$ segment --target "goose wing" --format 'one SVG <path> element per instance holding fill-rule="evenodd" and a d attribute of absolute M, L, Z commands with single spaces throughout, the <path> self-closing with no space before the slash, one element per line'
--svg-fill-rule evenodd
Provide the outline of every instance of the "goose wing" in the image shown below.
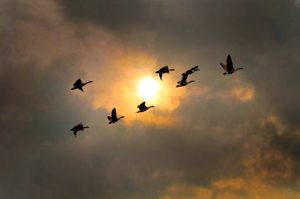
<path fill-rule="evenodd" d="M 193 73 L 193 71 L 194 70 L 190 69 L 188 70 L 184 73 L 182 75 L 186 74 L 189 75 Z"/>
<path fill-rule="evenodd" d="M 227 67 L 227 71 L 231 71 L 234 70 L 233 65 L 233 63 L 230 55 L 228 55 L 227 58 L 226 63 Z"/>
<path fill-rule="evenodd" d="M 198 67 L 199 66 L 196 66 L 191 68 L 185 72 L 188 76 L 189 75 L 193 73 L 194 73 L 194 72 L 199 70 Z"/>
<path fill-rule="evenodd" d="M 115 107 L 112 111 L 111 115 L 112 119 L 112 120 L 116 120 L 117 119 L 117 115 Z"/>
<path fill-rule="evenodd" d="M 81 87 L 82 86 L 82 82 L 81 79 L 80 79 L 76 80 L 76 82 L 72 85 L 75 87 Z"/>
<path fill-rule="evenodd" d="M 160 73 L 159 72 L 159 76 L 162 81 L 162 75 L 164 74 Z"/>
<path fill-rule="evenodd" d="M 198 69 L 199 71 L 198 66 L 193 67 L 190 69 L 193 71 L 197 71 Z"/>
<path fill-rule="evenodd" d="M 220 63 L 221 67 L 226 71 L 228 71 L 227 68 L 227 66 L 221 62 Z"/>
<path fill-rule="evenodd" d="M 157 71 L 155 72 L 158 73 L 165 73 L 169 71 L 168 66 L 165 66 L 161 68 Z"/>
<path fill-rule="evenodd" d="M 146 108 L 145 101 L 143 102 L 138 106 L 136 107 L 142 110 L 144 108 Z"/>
<path fill-rule="evenodd" d="M 161 68 L 160 71 L 164 73 L 168 72 L 169 70 L 168 66 L 165 66 Z"/>
<path fill-rule="evenodd" d="M 71 129 L 72 131 L 77 130 L 78 130 L 83 127 L 83 124 L 81 123 L 79 124 L 78 124 Z"/>

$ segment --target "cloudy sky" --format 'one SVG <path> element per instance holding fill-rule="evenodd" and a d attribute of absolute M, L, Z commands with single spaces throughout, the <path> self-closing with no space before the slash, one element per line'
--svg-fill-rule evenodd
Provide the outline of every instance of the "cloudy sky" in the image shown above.
<path fill-rule="evenodd" d="M 15 199 L 64 199 L 69 198 L 144 199 L 300 199 L 300 92 L 299 88 L 300 62 L 300 0 L 113 0 L 0 0 L 0 77 L 1 81 L 0 116 L 1 133 L 0 146 L 0 198 Z M 150 78 L 159 85 L 155 96 L 147 100 L 147 104 L 156 106 L 143 114 L 136 114 L 138 104 L 145 100 L 142 94 L 141 82 L 145 78 Z M 226 77 L 218 62 L 225 61 L 227 54 L 231 54 L 235 65 L 246 68 Z M 176 83 L 187 68 L 198 65 L 200 70 L 188 78 L 196 81 L 184 88 L 176 88 Z M 107 117 L 114 106 L 126 118 L 113 125 L 108 125 Z M 84 81 L 93 80 L 92 84 L 87 85 L 84 92 L 69 90 L 78 77 Z M 165 64 L 176 70 L 160 81 L 154 72 Z M 75 138 L 69 128 L 81 122 L 91 127 Z"/>

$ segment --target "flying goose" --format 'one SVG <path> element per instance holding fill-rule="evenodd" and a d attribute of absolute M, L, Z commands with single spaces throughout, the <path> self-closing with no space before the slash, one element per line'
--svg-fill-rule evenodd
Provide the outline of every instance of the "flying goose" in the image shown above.
<path fill-rule="evenodd" d="M 81 79 L 79 79 L 73 84 L 73 88 L 71 88 L 71 90 L 78 89 L 82 91 L 83 93 L 84 89 L 83 91 L 83 86 L 84 86 L 89 83 L 92 83 L 94 81 L 89 81 L 85 83 L 82 83 Z"/>
<path fill-rule="evenodd" d="M 176 70 L 174 69 L 169 69 L 169 67 L 167 66 L 165 66 L 161 68 L 157 71 L 155 72 L 158 73 L 161 80 L 162 80 L 162 77 L 164 73 L 170 73 L 168 72 Z"/>
<path fill-rule="evenodd" d="M 195 81 L 193 80 L 192 80 L 188 82 L 187 81 L 188 74 L 184 73 L 183 72 L 181 81 L 176 82 L 179 84 L 175 87 L 182 87 L 187 85 Z"/>
<path fill-rule="evenodd" d="M 72 131 L 73 131 L 75 138 L 77 135 L 77 131 L 84 131 L 85 128 L 90 128 L 87 126 L 83 126 L 83 124 L 81 123 L 75 126 L 71 129 L 69 130 Z"/>
<path fill-rule="evenodd" d="M 115 123 L 119 120 L 123 118 L 124 118 L 124 116 L 118 117 L 120 118 L 117 117 L 116 108 L 113 108 L 112 113 L 111 111 L 111 116 L 107 116 L 108 120 L 109 120 L 109 124 Z"/>
<path fill-rule="evenodd" d="M 233 63 L 230 55 L 227 56 L 226 65 L 221 62 L 220 64 L 226 72 L 222 74 L 224 74 L 225 75 L 234 73 L 235 71 L 243 69 L 242 67 L 234 69 L 236 68 L 233 67 Z"/>
<path fill-rule="evenodd" d="M 145 104 L 145 102 L 143 102 L 138 106 L 137 107 L 139 110 L 137 113 L 143 112 L 155 106 L 151 106 L 147 107 Z"/>

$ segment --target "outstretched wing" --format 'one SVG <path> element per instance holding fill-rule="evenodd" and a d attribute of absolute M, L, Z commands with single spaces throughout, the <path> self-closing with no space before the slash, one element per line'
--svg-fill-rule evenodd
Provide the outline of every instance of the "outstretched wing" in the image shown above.
<path fill-rule="evenodd" d="M 138 106 L 136 107 L 140 109 L 141 109 L 147 106 L 145 106 L 145 101 L 143 102 Z"/>
<path fill-rule="evenodd" d="M 227 69 L 227 67 L 224 63 L 220 62 L 220 64 L 225 71 L 229 71 Z"/>
<path fill-rule="evenodd" d="M 198 67 L 199 66 L 195 66 L 191 68 L 184 73 L 188 75 L 189 75 L 193 73 L 194 73 L 194 72 L 199 70 Z"/>
<path fill-rule="evenodd" d="M 193 73 L 193 71 L 194 70 L 190 69 L 188 70 L 184 73 L 181 75 L 187 74 L 185 75 L 189 75 Z"/>
<path fill-rule="evenodd" d="M 81 124 L 78 124 L 71 129 L 73 131 L 79 128 L 80 128 Z"/>
<path fill-rule="evenodd" d="M 190 68 L 194 71 L 200 70 L 198 68 L 198 66 L 197 66 Z"/>
<path fill-rule="evenodd" d="M 231 71 L 235 68 L 233 68 L 233 63 L 230 55 L 228 55 L 227 58 L 226 63 L 227 67 L 227 71 Z"/>
<path fill-rule="evenodd" d="M 157 71 L 155 72 L 158 73 L 165 73 L 169 71 L 169 70 L 167 65 L 161 68 Z"/>
<path fill-rule="evenodd" d="M 159 72 L 159 76 L 162 81 L 162 75 L 164 74 L 160 73 Z"/>
<path fill-rule="evenodd" d="M 82 84 L 82 82 L 80 78 L 77 80 L 76 81 L 73 85 L 75 87 L 80 87 Z"/>
<path fill-rule="evenodd" d="M 164 73 L 165 73 L 169 71 L 167 64 L 166 66 L 163 67 L 159 70 Z"/>
<path fill-rule="evenodd" d="M 112 119 L 113 120 L 117 119 L 117 115 L 115 107 L 112 111 L 111 115 Z"/>

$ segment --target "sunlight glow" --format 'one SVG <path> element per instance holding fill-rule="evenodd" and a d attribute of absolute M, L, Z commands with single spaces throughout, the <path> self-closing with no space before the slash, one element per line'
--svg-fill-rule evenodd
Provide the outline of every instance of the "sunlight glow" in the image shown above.
<path fill-rule="evenodd" d="M 151 100 L 155 100 L 157 98 L 157 94 L 160 89 L 160 86 L 158 82 L 154 79 L 150 77 L 146 77 L 142 79 L 141 79 L 138 84 L 138 94 L 142 99 L 146 101 Z"/>

